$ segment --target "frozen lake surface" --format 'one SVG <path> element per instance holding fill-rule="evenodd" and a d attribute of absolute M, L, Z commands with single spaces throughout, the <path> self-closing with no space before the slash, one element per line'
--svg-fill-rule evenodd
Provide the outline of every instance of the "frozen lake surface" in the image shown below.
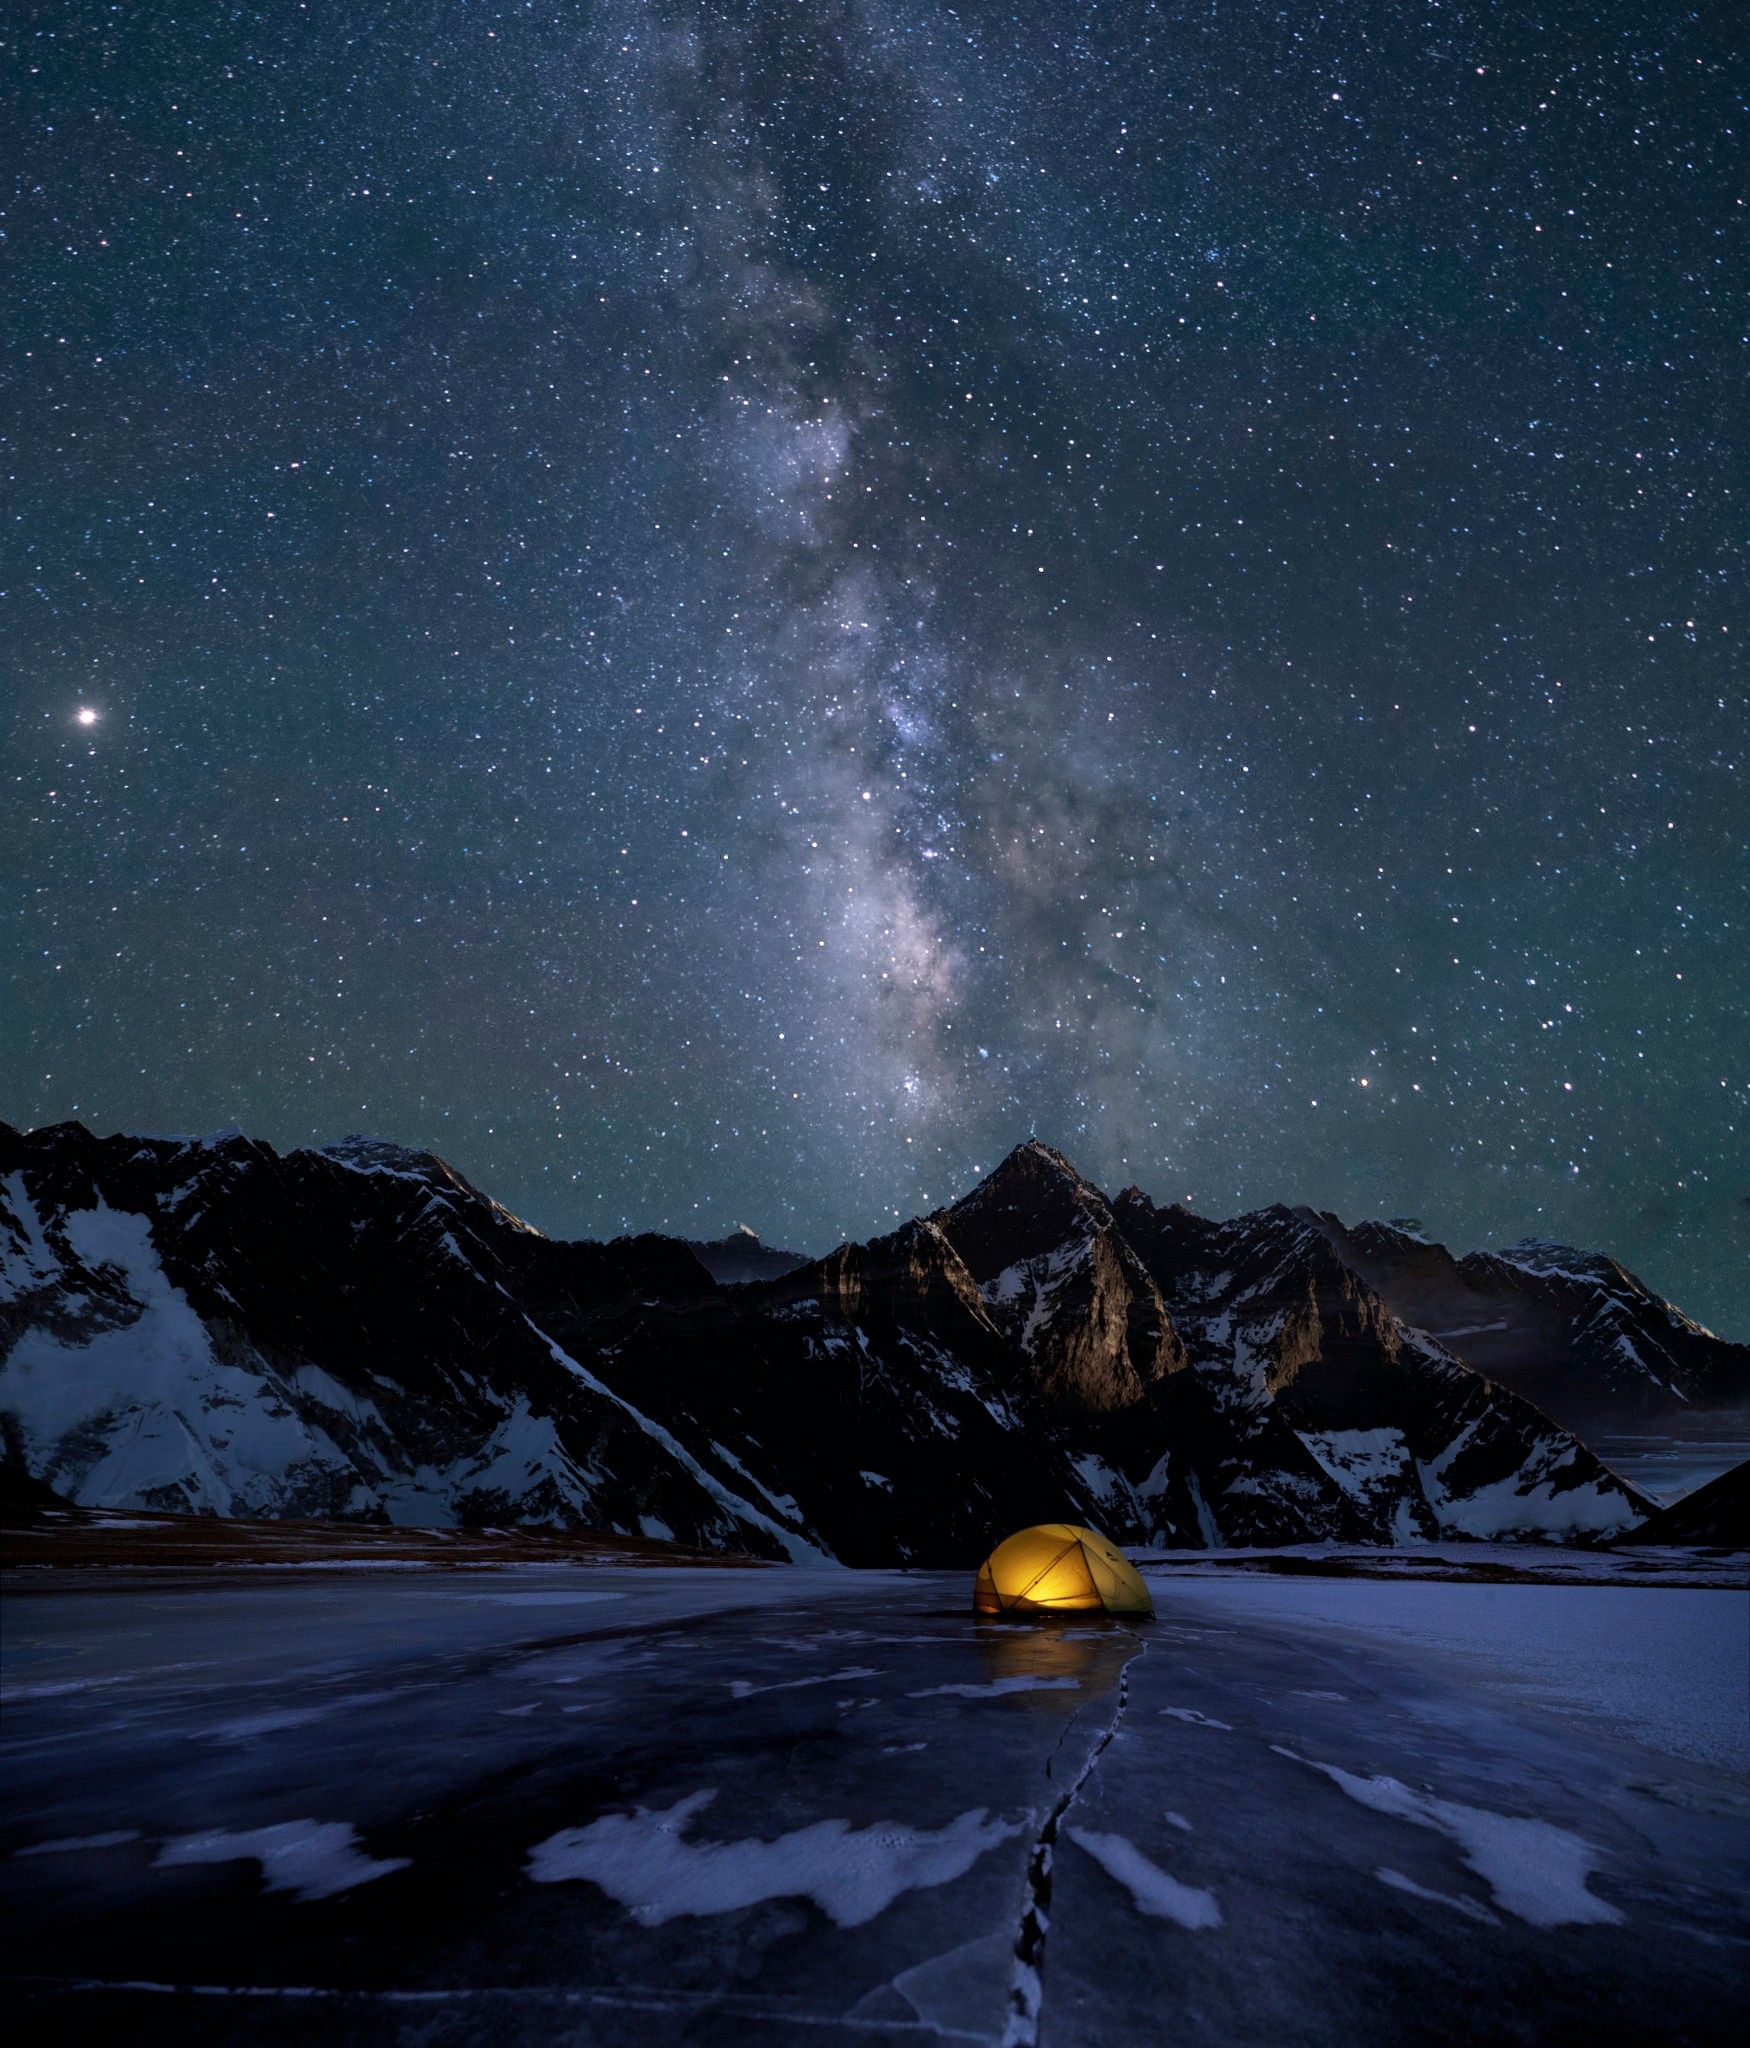
<path fill-rule="evenodd" d="M 1018 1625 L 975 1620 L 963 1575 L 546 1567 L 491 1570 L 26 1574 L 7 1603 L 0 1869 L 15 2040 L 111 2035 L 209 2043 L 1000 2043 L 1296 2043 L 1735 2039 L 1750 1948 L 1750 1786 L 1743 1774 L 1746 1599 L 1735 1590 L 1157 1576 L 1155 1622 Z"/>
<path fill-rule="evenodd" d="M 1227 1574 L 1200 1581 L 1178 1572 L 1158 1595 L 1164 1601 L 1200 1604 L 1211 1614 L 1371 1635 L 1461 1657 L 1453 1672 L 1455 1685 L 1534 1698 L 1561 1712 L 1587 1716 L 1653 1748 L 1750 1774 L 1750 1597 L 1707 1590 L 1579 1585 L 1408 1584 L 1362 1580 L 1279 1580 Z"/>

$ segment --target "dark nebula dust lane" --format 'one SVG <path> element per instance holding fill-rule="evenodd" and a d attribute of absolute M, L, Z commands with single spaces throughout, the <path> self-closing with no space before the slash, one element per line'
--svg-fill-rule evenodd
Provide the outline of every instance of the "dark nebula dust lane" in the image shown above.
<path fill-rule="evenodd" d="M 4 593 L 13 983 L 0 1042 L 12 1118 L 175 1131 L 238 1124 L 282 1144 L 364 1130 L 438 1148 L 551 1232 L 758 1229 L 813 1251 L 955 1197 L 1032 1129 L 1098 1177 L 1223 1214 L 1274 1199 L 1421 1217 L 1450 1244 L 1535 1233 L 1605 1247 L 1728 1333 L 1750 1318 L 1740 967 L 1749 902 L 1741 560 L 1745 30 L 1726 7 L 1218 6 L 390 4 L 260 15 L 30 7 L 9 18 Z"/>

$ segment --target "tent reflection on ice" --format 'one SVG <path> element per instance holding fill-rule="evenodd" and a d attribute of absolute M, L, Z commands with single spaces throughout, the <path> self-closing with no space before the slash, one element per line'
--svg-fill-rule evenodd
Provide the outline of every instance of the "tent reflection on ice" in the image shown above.
<path fill-rule="evenodd" d="M 1062 1614 L 1092 1612 L 1153 1616 L 1151 1595 L 1133 1567 L 1107 1539 L 1086 1527 L 1051 1522 L 1016 1532 L 997 1546 L 980 1567 L 975 1584 L 973 1609 L 982 1614 Z"/>

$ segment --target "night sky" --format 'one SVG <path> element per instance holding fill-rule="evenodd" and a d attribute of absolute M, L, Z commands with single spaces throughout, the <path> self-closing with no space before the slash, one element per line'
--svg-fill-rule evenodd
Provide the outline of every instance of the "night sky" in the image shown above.
<path fill-rule="evenodd" d="M 754 1228 L 808 1251 L 950 1200 L 1033 1131 L 1113 1190 L 1130 1181 L 1218 1216 L 1275 1199 L 1421 1219 L 1459 1249 L 1533 1232 L 1609 1250 L 1727 1335 L 1750 1329 L 1745 538 L 1746 10 L 1728 5 L 899 4 L 94 6 L 9 10 L 3 548 L 11 981 L 0 1048 L 10 1118 L 324 1142 L 360 1130 L 431 1147 L 550 1232 Z"/>

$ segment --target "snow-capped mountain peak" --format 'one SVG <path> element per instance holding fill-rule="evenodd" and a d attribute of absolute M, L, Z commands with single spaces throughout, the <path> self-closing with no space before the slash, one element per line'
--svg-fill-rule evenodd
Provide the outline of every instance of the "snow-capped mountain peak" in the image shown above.
<path fill-rule="evenodd" d="M 1052 1148 L 1030 1141 L 951 1208 L 812 1262 L 771 1251 L 744 1229 L 715 1246 L 656 1236 L 571 1244 L 533 1232 L 435 1155 L 368 1139 L 281 1154 L 252 1140 L 99 1139 L 73 1124 L 26 1136 L 0 1128 L 0 1254 L 5 1258 L 0 1417 L 7 1460 L 89 1503 L 419 1521 L 558 1521 L 753 1551 L 869 1562 L 972 1559 L 996 1528 L 1058 1516 L 1095 1523 L 1122 1540 L 1203 1543 L 1497 1533 L 1598 1536 L 1632 1525 L 1644 1503 L 1539 1409 L 1461 1363 L 1459 1332 L 1410 1311 L 1452 1291 L 1554 1320 L 1577 1268 L 1460 1261 L 1408 1232 L 1273 1206 L 1220 1224 L 1129 1189 L 1112 1203 Z M 1583 1272 L 1591 1313 L 1568 1352 L 1645 1340 L 1645 1306 L 1630 1275 Z M 1735 1348 L 1661 1317 L 1661 1329 L 1729 1383 Z"/>

